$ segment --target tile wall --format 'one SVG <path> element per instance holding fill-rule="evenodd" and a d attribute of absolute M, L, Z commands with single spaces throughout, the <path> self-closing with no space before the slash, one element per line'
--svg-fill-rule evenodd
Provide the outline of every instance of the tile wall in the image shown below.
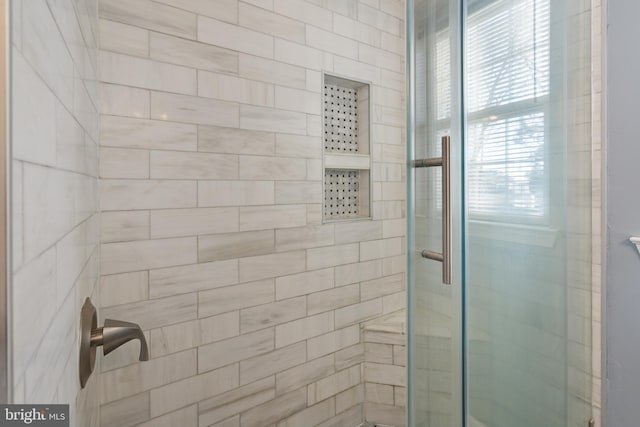
<path fill-rule="evenodd" d="M 406 364 L 407 357 L 406 352 L 407 339 L 406 334 L 406 313 L 402 311 L 393 314 L 384 319 L 376 320 L 365 326 L 364 330 L 365 354 L 364 372 L 365 378 L 364 388 L 365 404 L 365 416 L 370 425 L 381 425 L 399 427 L 407 426 L 406 407 L 407 373 Z"/>
<path fill-rule="evenodd" d="M 602 105 L 603 95 L 602 83 L 603 71 L 603 52 L 602 48 L 603 40 L 603 0 L 591 0 L 591 61 L 592 121 L 591 125 L 592 155 L 592 256 L 591 329 L 592 361 L 591 399 L 593 416 L 596 426 L 602 426 L 602 354 L 603 350 L 602 343 L 602 227 L 602 208 L 603 186 L 602 172 L 604 168 L 602 155 L 603 137 L 602 133 L 603 113 Z"/>
<path fill-rule="evenodd" d="M 101 316 L 140 322 L 148 338 L 152 360 L 138 364 L 136 343 L 103 359 L 101 394 L 101 425 L 188 426 L 356 426 L 363 420 L 362 367 L 364 352 L 361 323 L 405 308 L 404 2 L 400 0 L 100 0 L 101 183 Z M 373 112 L 372 117 L 372 220 L 322 223 L 322 71 L 372 83 Z"/>
<path fill-rule="evenodd" d="M 570 287 L 568 295 L 569 329 L 569 360 L 568 383 L 570 394 L 568 409 L 571 424 L 577 427 L 587 425 L 592 416 L 597 426 L 601 425 L 602 350 L 601 337 L 601 319 L 602 197 L 602 158 L 601 154 L 602 138 L 602 70 L 602 0 L 576 0 L 570 3 L 573 8 L 573 42 L 584 47 L 573 55 L 581 59 L 572 72 L 575 93 L 584 94 L 576 100 L 575 106 L 583 112 L 574 115 L 572 124 L 577 136 L 571 140 L 571 155 L 581 158 L 579 167 L 575 162 L 571 172 L 574 178 L 570 190 L 577 195 L 571 198 L 569 208 L 583 213 L 572 228 L 569 243 L 571 265 L 568 272 Z M 583 249 L 576 252 L 578 245 Z"/>
<path fill-rule="evenodd" d="M 79 390 L 78 367 L 78 322 L 81 305 L 87 296 L 97 299 L 97 284 L 99 277 L 98 122 L 97 43 L 98 32 L 97 3 L 89 0 L 31 0 L 11 2 L 12 116 L 12 245 L 13 267 L 12 304 L 13 370 L 13 402 L 70 403 L 72 426 L 95 426 L 98 422 L 98 375 L 93 375 L 84 391 Z"/>

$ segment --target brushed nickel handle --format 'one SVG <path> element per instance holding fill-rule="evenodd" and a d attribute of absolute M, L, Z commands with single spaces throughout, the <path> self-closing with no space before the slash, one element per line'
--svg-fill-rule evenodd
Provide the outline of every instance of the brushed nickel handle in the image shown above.
<path fill-rule="evenodd" d="M 139 325 L 134 323 L 110 319 L 106 319 L 103 327 L 97 328 L 97 311 L 91 302 L 90 298 L 86 298 L 81 311 L 81 329 L 79 363 L 79 370 L 81 387 L 84 388 L 95 367 L 96 349 L 99 345 L 103 347 L 103 354 L 106 355 L 130 340 L 136 339 L 140 341 L 140 348 L 139 361 L 145 361 L 149 360 L 148 346 L 143 332 Z"/>
<path fill-rule="evenodd" d="M 417 168 L 426 167 L 442 167 L 443 224 L 442 242 L 443 252 L 441 253 L 429 250 L 423 250 L 420 255 L 424 258 L 434 260 L 443 263 L 443 284 L 451 285 L 451 237 L 450 186 L 450 136 L 443 136 L 441 141 L 442 145 L 442 156 L 435 158 L 418 159 L 412 162 L 413 167 Z"/>
<path fill-rule="evenodd" d="M 104 326 L 91 331 L 91 337 L 90 342 L 92 347 L 103 346 L 103 354 L 106 355 L 130 340 L 137 339 L 140 341 L 140 346 L 139 361 L 149 361 L 148 348 L 145 337 L 139 325 L 134 323 L 110 319 L 105 319 Z"/>
<path fill-rule="evenodd" d="M 450 136 L 442 136 L 442 142 L 443 164 L 442 169 L 443 179 L 442 183 L 443 201 L 443 240 L 442 244 L 443 248 L 443 280 L 444 284 L 451 285 L 451 210 L 450 177 Z"/>

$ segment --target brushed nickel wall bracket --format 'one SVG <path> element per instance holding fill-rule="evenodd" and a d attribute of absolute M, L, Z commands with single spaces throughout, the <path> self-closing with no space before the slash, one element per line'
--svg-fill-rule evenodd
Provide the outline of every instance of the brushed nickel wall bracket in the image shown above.
<path fill-rule="evenodd" d="M 140 341 L 140 346 L 139 361 L 145 361 L 149 360 L 148 348 L 147 343 L 141 328 L 138 324 L 122 321 L 109 319 L 105 319 L 104 326 L 100 328 L 97 327 L 97 311 L 91 302 L 90 298 L 86 298 L 81 311 L 81 330 L 80 343 L 79 366 L 80 383 L 82 388 L 84 388 L 95 367 L 96 349 L 98 346 L 102 346 L 104 355 L 108 354 L 130 340 L 137 339 Z"/>

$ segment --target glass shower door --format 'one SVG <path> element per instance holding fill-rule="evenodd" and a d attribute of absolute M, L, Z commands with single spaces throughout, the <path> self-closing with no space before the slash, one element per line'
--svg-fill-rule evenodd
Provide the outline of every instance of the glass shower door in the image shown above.
<path fill-rule="evenodd" d="M 590 9 L 583 0 L 408 0 L 410 77 L 409 100 L 409 256 L 409 422 L 412 427 L 587 427 L 591 416 L 591 136 Z M 441 139 L 450 136 L 449 206 L 444 201 L 442 169 L 436 160 L 443 157 Z M 450 240 L 451 284 L 447 285 L 438 253 L 446 255 L 443 242 Z M 449 207 L 450 236 L 443 232 L 443 216 Z"/>
<path fill-rule="evenodd" d="M 460 69 L 460 10 L 457 3 L 447 0 L 415 0 L 407 2 L 410 17 L 408 21 L 414 25 L 414 37 L 410 40 L 413 74 L 410 102 L 415 125 L 408 127 L 413 141 L 409 149 L 412 166 L 409 173 L 409 215 L 411 223 L 409 234 L 410 260 L 409 335 L 409 408 L 410 426 L 460 427 L 462 423 L 462 344 L 461 251 L 462 173 L 461 164 L 462 146 L 461 142 Z M 443 162 L 449 163 L 449 191 L 443 191 Z M 450 141 L 448 162 L 443 153 L 443 137 Z M 442 220 L 449 207 L 450 227 L 448 233 Z M 445 277 L 444 263 L 451 261 L 451 277 Z M 447 258 L 441 261 L 423 257 L 423 253 L 432 258 Z M 447 249 L 446 240 L 452 243 Z M 444 199 L 448 195 L 449 205 Z"/>
<path fill-rule="evenodd" d="M 464 17 L 465 191 L 465 286 L 466 405 L 467 425 L 493 427 L 548 427 L 589 426 L 591 396 L 590 295 L 591 280 L 590 71 L 590 13 L 584 2 L 573 0 L 470 0 L 465 3 Z"/>

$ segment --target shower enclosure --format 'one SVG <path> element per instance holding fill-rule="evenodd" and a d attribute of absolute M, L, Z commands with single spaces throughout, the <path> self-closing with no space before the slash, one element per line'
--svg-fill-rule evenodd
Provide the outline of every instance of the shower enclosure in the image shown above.
<path fill-rule="evenodd" d="M 411 426 L 562 427 L 591 425 L 592 359 L 591 330 L 592 238 L 590 1 L 572 0 L 408 0 L 407 31 L 409 62 L 409 173 L 409 418 Z"/>

